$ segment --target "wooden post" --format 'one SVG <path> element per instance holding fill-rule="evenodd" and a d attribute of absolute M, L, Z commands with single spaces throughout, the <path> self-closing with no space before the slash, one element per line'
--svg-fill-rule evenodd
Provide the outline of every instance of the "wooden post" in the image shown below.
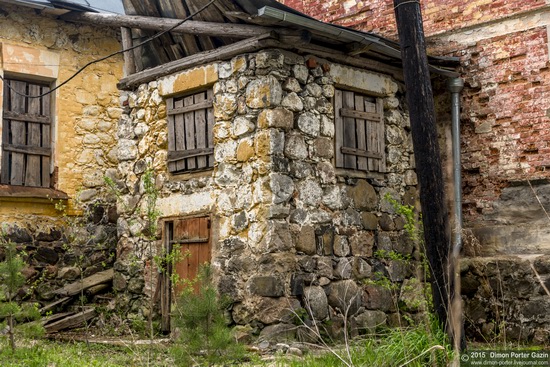
<path fill-rule="evenodd" d="M 445 203 L 444 185 L 438 139 L 436 127 L 434 101 L 428 66 L 420 5 L 419 1 L 403 0 L 394 0 L 395 12 L 401 50 L 407 98 L 409 108 L 411 129 L 417 173 L 420 187 L 420 200 L 422 211 L 426 252 L 431 272 L 431 280 L 435 312 L 444 327 L 448 326 L 449 292 L 449 285 L 448 262 L 451 243 L 447 209 Z"/>
<path fill-rule="evenodd" d="M 134 50 L 124 52 L 123 56 L 124 60 L 124 77 L 134 74 L 136 71 L 134 56 Z M 131 29 L 126 27 L 121 27 L 121 33 L 122 45 L 123 49 L 128 49 L 133 46 L 132 35 Z"/>

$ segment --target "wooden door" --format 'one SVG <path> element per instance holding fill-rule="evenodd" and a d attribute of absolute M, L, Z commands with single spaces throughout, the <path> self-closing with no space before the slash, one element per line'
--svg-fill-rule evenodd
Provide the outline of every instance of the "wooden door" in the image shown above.
<path fill-rule="evenodd" d="M 211 257 L 210 222 L 210 217 L 193 218 L 177 219 L 173 221 L 166 222 L 164 232 L 164 242 L 166 251 L 171 252 L 174 248 L 178 248 L 181 253 L 181 260 L 174 264 L 164 264 L 163 273 L 159 278 L 159 283 L 161 314 L 161 325 L 162 331 L 166 334 L 170 332 L 170 317 L 172 300 L 174 295 L 176 296 L 182 291 L 183 285 L 179 284 L 173 285 L 171 281 L 171 274 L 175 273 L 182 279 L 187 279 L 191 280 L 196 278 L 199 272 L 200 266 L 206 263 L 210 263 Z M 195 287 L 196 293 L 199 287 Z"/>

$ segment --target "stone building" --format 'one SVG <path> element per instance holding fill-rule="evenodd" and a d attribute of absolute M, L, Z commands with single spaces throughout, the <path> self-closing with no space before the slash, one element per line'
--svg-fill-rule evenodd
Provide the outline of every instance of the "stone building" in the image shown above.
<path fill-rule="evenodd" d="M 400 325 L 396 304 L 412 319 L 420 316 L 424 304 L 418 301 L 423 279 L 420 250 L 404 229 L 406 222 L 392 205 L 390 199 L 417 207 L 417 184 L 402 77 L 400 54 L 395 43 L 370 33 L 358 32 L 315 21 L 273 1 L 220 1 L 202 12 L 198 22 L 183 24 L 180 32 L 148 45 L 149 50 L 137 50 L 126 62 L 133 73 L 120 81 L 125 108 L 118 129 L 120 187 L 118 228 L 119 238 L 114 284 L 120 306 L 133 319 L 150 313 L 148 302 L 139 296 L 144 293 L 157 299 L 166 321 L 171 291 L 168 277 L 159 270 L 152 256 L 176 246 L 192 254 L 174 267 L 181 277 L 195 277 L 200 262 L 210 261 L 219 291 L 232 299 L 231 318 L 237 325 L 250 325 L 263 336 L 296 333 L 293 311 L 307 310 L 318 321 L 328 321 L 333 335 L 341 333 L 344 314 L 350 317 L 356 331 L 384 325 Z M 136 4 L 126 12 L 151 17 L 187 17 L 186 11 L 148 0 L 148 13 Z M 160 215 L 156 241 L 149 236 L 154 212 Z M 131 38 L 148 36 L 147 31 L 134 29 Z M 441 75 L 456 75 L 446 69 L 431 67 Z M 190 11 L 198 8 L 193 1 L 184 1 Z M 209 22 L 206 31 L 200 22 Z"/>
<path fill-rule="evenodd" d="M 96 10 L 56 1 L 56 7 L 47 1 L 0 1 L 0 47 L 1 104 L 0 111 L 2 116 L 0 148 L 0 222 L 2 234 L 24 251 L 29 266 L 25 270 L 29 289 L 21 294 L 25 297 L 33 294 L 42 300 L 51 288 L 79 277 L 81 272 L 86 276 L 112 265 L 116 243 L 114 197 L 103 189 L 103 176 L 115 177 L 117 165 L 116 127 L 122 111 L 116 85 L 122 76 L 122 59 L 120 55 L 91 65 L 67 83 L 52 93 L 48 93 L 90 62 L 120 49 L 119 35 L 111 29 L 79 25 L 58 19 L 75 7 L 83 12 Z M 82 226 L 66 227 L 67 221 L 74 224 L 80 214 L 85 214 Z M 112 11 L 117 3 L 112 1 Z"/>
<path fill-rule="evenodd" d="M 440 56 L 455 56 L 460 58 L 460 73 L 466 84 L 462 93 L 461 134 L 463 211 L 465 232 L 463 271 L 463 297 L 466 301 L 466 321 L 469 334 L 489 341 L 499 335 L 530 341 L 548 342 L 548 298 L 550 242 L 547 211 L 549 207 L 548 133 L 550 97 L 549 70 L 549 35 L 550 6 L 546 0 L 518 1 L 435 1 L 421 1 L 425 31 L 431 53 Z M 321 20 L 366 31 L 373 31 L 393 39 L 397 37 L 392 1 L 355 1 L 281 0 L 284 4 Z M 443 136 L 450 136 L 446 102 L 442 102 L 439 118 Z"/>

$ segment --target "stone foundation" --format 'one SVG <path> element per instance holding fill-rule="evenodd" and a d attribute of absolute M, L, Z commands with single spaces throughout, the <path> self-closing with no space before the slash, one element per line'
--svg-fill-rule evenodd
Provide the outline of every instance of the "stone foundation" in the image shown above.
<path fill-rule="evenodd" d="M 534 256 L 524 257 L 506 256 L 486 258 L 470 258 L 461 260 L 461 286 L 464 305 L 465 324 L 468 337 L 479 341 L 494 342 L 517 340 L 524 342 L 546 345 L 550 342 L 550 317 L 548 313 L 550 306 L 550 295 L 548 291 L 550 287 L 550 257 L 546 255 L 542 256 Z"/>

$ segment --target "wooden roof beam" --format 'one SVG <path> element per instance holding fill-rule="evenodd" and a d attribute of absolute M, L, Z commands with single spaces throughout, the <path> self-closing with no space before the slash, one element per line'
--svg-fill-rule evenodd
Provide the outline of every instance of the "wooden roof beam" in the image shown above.
<path fill-rule="evenodd" d="M 107 26 L 112 27 L 123 27 L 157 31 L 167 30 L 179 23 L 181 19 L 164 18 L 143 16 L 138 16 L 98 13 L 86 12 L 71 12 L 60 17 L 60 19 L 67 21 Z M 169 32 L 176 34 L 188 34 L 220 37 L 249 38 L 255 35 L 268 33 L 274 31 L 283 35 L 287 33 L 291 34 L 296 32 L 277 28 L 245 24 L 207 22 L 188 20 Z"/>

